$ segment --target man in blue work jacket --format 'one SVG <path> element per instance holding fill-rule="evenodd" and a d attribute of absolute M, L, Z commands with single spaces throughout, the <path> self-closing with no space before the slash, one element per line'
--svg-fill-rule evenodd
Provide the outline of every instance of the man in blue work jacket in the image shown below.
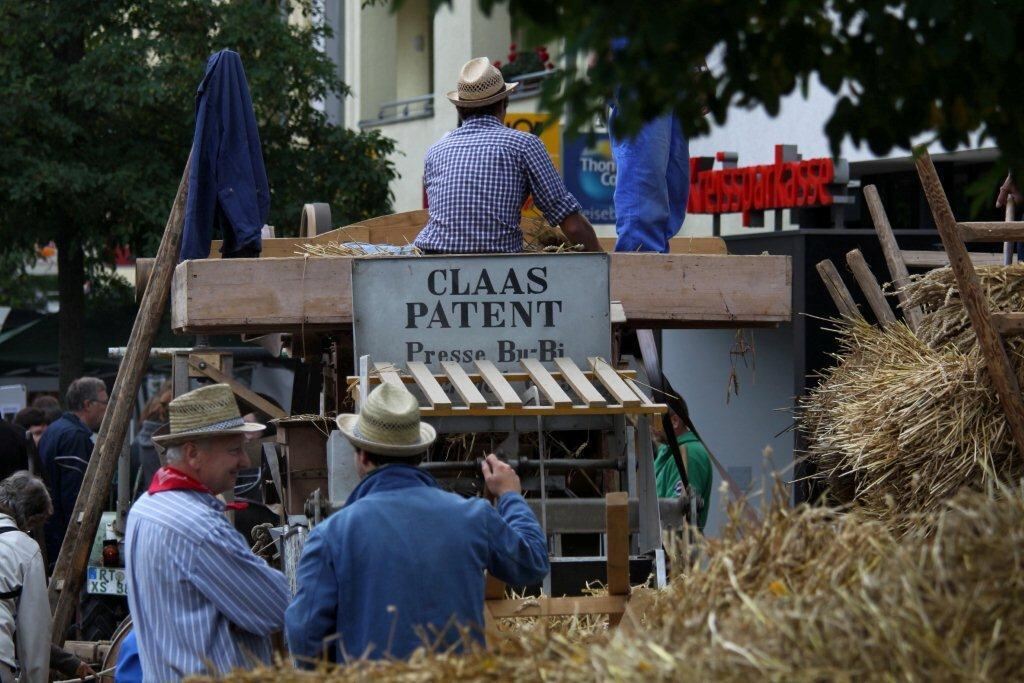
<path fill-rule="evenodd" d="M 82 377 L 72 382 L 67 391 L 66 398 L 68 411 L 48 427 L 39 442 L 39 453 L 44 471 L 44 477 L 52 498 L 54 513 L 46 522 L 44 531 L 48 567 L 52 570 L 70 522 L 72 514 L 93 448 L 93 433 L 99 429 L 106 411 L 108 400 L 107 388 L 103 381 L 94 377 Z"/>
<path fill-rule="evenodd" d="M 431 426 L 420 422 L 418 401 L 405 389 L 384 382 L 370 394 L 358 415 L 344 414 L 337 417 L 338 426 L 355 448 L 355 463 L 362 479 L 342 509 L 311 531 L 298 568 L 298 593 L 286 613 L 286 633 L 292 655 L 302 664 L 324 657 L 339 662 L 359 658 L 405 658 L 426 641 L 443 650 L 460 643 L 462 626 L 477 640 L 482 642 L 484 570 L 512 586 L 538 583 L 550 571 L 545 538 L 539 523 L 523 499 L 517 474 L 491 454 L 482 465 L 487 490 L 497 501 L 496 508 L 481 498 L 467 499 L 441 490 L 434 479 L 416 466 L 437 435 Z"/>

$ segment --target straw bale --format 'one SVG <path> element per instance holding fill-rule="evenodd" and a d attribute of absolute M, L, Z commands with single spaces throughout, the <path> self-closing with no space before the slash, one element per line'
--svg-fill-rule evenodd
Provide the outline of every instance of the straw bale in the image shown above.
<path fill-rule="evenodd" d="M 639 591 L 632 604 L 635 619 L 615 634 L 534 629 L 513 633 L 492 653 L 476 648 L 464 654 L 419 652 L 406 662 L 361 663 L 300 673 L 284 663 L 229 677 L 241 681 L 376 681 L 521 680 L 525 681 L 886 680 L 1013 680 L 1024 670 L 1024 641 L 1013 634 L 1024 617 L 1024 504 L 1020 489 L 992 488 L 985 491 L 965 491 L 940 509 L 926 513 L 928 524 L 908 524 L 912 530 L 901 538 L 891 527 L 860 512 L 841 514 L 835 509 L 786 506 L 786 492 L 778 492 L 766 518 L 757 524 L 735 513 L 722 539 L 707 542 L 703 560 L 684 567 L 666 589 Z"/>
<path fill-rule="evenodd" d="M 907 286 L 908 306 L 921 306 L 924 313 L 916 335 L 902 324 L 879 329 L 861 321 L 836 323 L 839 345 L 835 366 L 824 372 L 817 387 L 801 400 L 801 426 L 809 441 L 805 457 L 816 466 L 818 478 L 826 480 L 832 502 L 856 504 L 882 519 L 905 519 L 891 516 L 892 509 L 923 511 L 934 510 L 963 487 L 979 488 L 993 480 L 1012 481 L 1024 474 L 1024 461 L 1016 450 L 950 269 L 945 267 L 917 277 Z M 1024 265 L 978 267 L 980 283 L 994 311 L 1024 311 Z M 1010 338 L 1006 347 L 1019 377 L 1024 381 L 1024 339 Z"/>

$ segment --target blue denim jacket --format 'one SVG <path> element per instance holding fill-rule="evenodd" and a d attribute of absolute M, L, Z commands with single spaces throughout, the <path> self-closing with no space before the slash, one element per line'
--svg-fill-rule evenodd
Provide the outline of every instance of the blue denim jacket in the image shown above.
<path fill-rule="evenodd" d="M 479 498 L 467 499 L 441 490 L 429 474 L 406 465 L 388 465 L 372 471 L 356 489 L 344 507 L 314 529 L 307 540 L 298 571 L 298 592 L 286 614 L 287 638 L 292 655 L 302 660 L 322 658 L 325 638 L 340 634 L 328 642 L 327 655 L 336 662 L 358 658 L 405 658 L 424 642 L 421 634 L 444 648 L 460 640 L 455 624 L 471 627 L 474 638 L 482 641 L 484 570 L 515 586 L 540 582 L 549 570 L 546 542 L 540 525 L 522 497 L 513 493 L 502 495 L 496 508 Z"/>
<path fill-rule="evenodd" d="M 227 256 L 243 251 L 256 256 L 261 248 L 261 231 L 269 216 L 270 200 L 269 187 L 250 92 L 239 55 L 229 50 L 222 50 L 209 58 L 204 78 L 198 89 L 196 103 L 196 120 L 180 256 L 180 260 L 207 258 L 215 231 L 224 235 L 223 255 Z"/>

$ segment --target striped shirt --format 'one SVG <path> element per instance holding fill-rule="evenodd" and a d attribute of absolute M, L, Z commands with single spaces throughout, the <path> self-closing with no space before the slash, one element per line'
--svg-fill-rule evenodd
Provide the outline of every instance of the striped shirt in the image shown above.
<path fill-rule="evenodd" d="M 194 491 L 177 490 L 145 495 L 130 509 L 125 542 L 129 606 L 137 632 L 143 672 L 147 681 L 173 681 L 198 673 L 218 674 L 271 661 L 269 634 L 281 630 L 290 595 L 285 577 L 254 554 L 224 515 L 224 504 L 211 495 Z"/>
<path fill-rule="evenodd" d="M 423 250 L 448 253 L 489 253 L 520 252 L 523 248 L 523 236 L 520 226 L 522 208 L 529 195 L 550 225 L 558 226 L 570 215 L 582 210 L 581 205 L 566 188 L 538 136 L 508 128 L 497 117 L 485 115 L 469 118 L 458 128 L 448 133 L 428 150 L 425 160 L 424 183 L 428 202 L 429 220 L 414 245 Z"/>

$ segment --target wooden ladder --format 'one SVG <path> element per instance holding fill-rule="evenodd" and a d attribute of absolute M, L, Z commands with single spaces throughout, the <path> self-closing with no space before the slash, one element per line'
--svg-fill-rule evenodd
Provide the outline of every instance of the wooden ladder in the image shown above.
<path fill-rule="evenodd" d="M 930 155 L 923 150 L 914 162 L 959 290 L 961 298 L 977 337 L 987 370 L 1007 419 L 1013 439 L 1020 454 L 1024 455 L 1024 406 L 1016 373 L 1008 358 L 1003 338 L 1004 334 L 1024 332 L 1024 312 L 994 312 L 990 310 L 971 257 L 964 242 L 1003 242 L 1024 241 L 1024 222 L 956 222 Z"/>

